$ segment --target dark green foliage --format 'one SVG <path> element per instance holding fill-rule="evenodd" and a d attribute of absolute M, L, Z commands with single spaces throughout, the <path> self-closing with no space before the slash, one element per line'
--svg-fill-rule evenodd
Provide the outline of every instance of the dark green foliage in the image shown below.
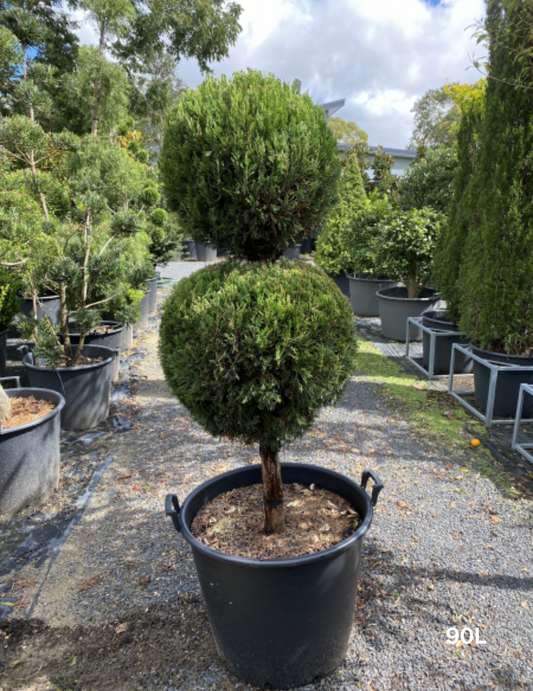
<path fill-rule="evenodd" d="M 426 152 L 424 157 L 418 159 L 404 172 L 399 184 L 400 201 L 404 210 L 429 207 L 443 213 L 447 213 L 453 189 L 453 185 L 457 164 L 457 155 L 454 148 L 441 145 Z"/>
<path fill-rule="evenodd" d="M 434 261 L 434 278 L 442 297 L 446 301 L 448 314 L 455 319 L 459 317 L 459 305 L 458 280 L 465 244 L 471 225 L 471 214 L 476 212 L 476 206 L 471 198 L 472 188 L 469 184 L 475 170 L 476 139 L 481 125 L 481 110 L 471 109 L 464 109 L 457 137 L 457 168 L 453 185 L 453 193 L 448 210 L 448 218 L 441 231 L 436 245 Z"/>
<path fill-rule="evenodd" d="M 152 258 L 153 265 L 164 265 L 175 259 L 179 259 L 181 255 L 183 235 L 175 213 L 169 214 L 164 208 L 155 208 L 150 214 L 146 226 L 146 230 L 150 238 L 150 244 L 148 248 Z"/>
<path fill-rule="evenodd" d="M 382 230 L 393 218 L 393 208 L 386 197 L 380 197 L 376 192 L 369 197 L 369 205 L 358 213 L 342 231 L 342 243 L 349 258 L 347 263 L 356 273 L 365 275 L 369 278 L 377 278 L 386 273 L 382 261 L 380 241 Z"/>
<path fill-rule="evenodd" d="M 195 272 L 190 278 L 182 279 L 165 302 L 160 334 L 160 357 L 166 379 L 174 393 L 190 411 L 195 420 L 214 436 L 228 436 L 249 444 L 259 441 L 275 449 L 308 430 L 322 407 L 333 403 L 342 393 L 346 379 L 353 373 L 356 345 L 351 307 L 336 286 L 320 269 L 302 263 L 283 260 L 279 264 L 223 262 Z"/>
<path fill-rule="evenodd" d="M 328 217 L 318 239 L 316 252 L 314 258 L 315 263 L 326 271 L 332 274 L 338 274 L 342 271 L 352 267 L 349 254 L 347 253 L 342 234 L 343 230 L 361 210 L 367 206 L 367 201 L 356 155 L 351 151 L 343 162 L 341 182 L 336 205 Z"/>
<path fill-rule="evenodd" d="M 445 219 L 443 215 L 429 208 L 422 208 L 396 214 L 388 224 L 382 226 L 379 241 L 379 260 L 384 273 L 388 274 L 392 278 L 401 280 L 405 285 L 408 291 L 408 297 L 416 298 L 424 287 L 429 284 L 435 247 L 439 233 Z"/>
<path fill-rule="evenodd" d="M 399 181 L 397 176 L 391 172 L 394 164 L 394 157 L 386 152 L 382 146 L 378 146 L 374 148 L 371 168 L 373 172 L 373 176 L 369 183 L 370 192 L 377 192 L 383 196 L 387 196 L 392 202 L 396 199 Z"/>
<path fill-rule="evenodd" d="M 5 330 L 19 310 L 19 300 L 20 280 L 18 276 L 0 267 L 0 332 Z"/>
<path fill-rule="evenodd" d="M 411 111 L 414 115 L 415 128 L 408 146 L 409 148 L 418 150 L 443 145 L 451 147 L 455 140 L 455 129 L 460 120 L 461 113 L 449 90 L 444 86 L 439 88 L 430 89 L 419 99 L 415 103 Z"/>
<path fill-rule="evenodd" d="M 531 27 L 533 23 L 533 4 L 526 2 L 515 3 L 504 12 L 501 0 L 492 0 L 488 3 L 487 26 L 490 45 L 489 62 L 489 77 L 485 99 L 484 117 L 479 137 L 475 171 L 467 193 L 465 214 L 470 227 L 463 255 L 459 278 L 461 326 L 476 345 L 489 350 L 519 354 L 529 353 L 533 346 L 533 91 L 533 78 L 529 80 L 527 89 L 513 86 L 524 79 L 523 62 L 516 57 L 531 50 Z"/>
<path fill-rule="evenodd" d="M 186 92 L 169 116 L 160 158 L 160 169 L 170 208 L 178 213 L 183 230 L 196 241 L 227 247 L 234 255 L 252 260 L 273 259 L 320 223 L 335 202 L 340 171 L 336 141 L 326 123 L 323 110 L 314 104 L 308 95 L 300 95 L 287 84 L 272 76 L 251 70 L 246 73 L 236 73 L 232 79 L 207 79 L 198 89 Z"/>

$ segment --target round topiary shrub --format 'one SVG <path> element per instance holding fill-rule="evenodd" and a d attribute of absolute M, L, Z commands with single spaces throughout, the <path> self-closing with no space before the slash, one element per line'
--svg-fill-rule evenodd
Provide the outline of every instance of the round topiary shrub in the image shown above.
<path fill-rule="evenodd" d="M 160 332 L 160 357 L 166 379 L 173 392 L 190 411 L 194 419 L 214 436 L 226 436 L 250 444 L 259 442 L 262 464 L 276 463 L 280 446 L 308 430 L 322 407 L 334 402 L 342 393 L 346 380 L 353 373 L 356 344 L 351 307 L 332 281 L 318 268 L 302 263 L 283 260 L 277 264 L 225 262 L 208 267 L 179 282 L 165 303 Z"/>
<path fill-rule="evenodd" d="M 220 80 L 209 78 L 197 89 L 184 93 L 168 117 L 160 158 L 160 170 L 170 208 L 178 213 L 184 232 L 197 242 L 226 247 L 235 256 L 255 261 L 275 259 L 321 222 L 336 200 L 340 166 L 336 140 L 328 126 L 322 109 L 314 104 L 308 95 L 300 95 L 297 89 L 272 76 L 250 70 L 235 74 L 231 80 L 223 76 Z"/>

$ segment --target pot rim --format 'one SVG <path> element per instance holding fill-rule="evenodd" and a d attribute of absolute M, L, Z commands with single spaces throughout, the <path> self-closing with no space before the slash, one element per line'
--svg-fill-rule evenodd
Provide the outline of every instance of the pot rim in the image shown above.
<path fill-rule="evenodd" d="M 37 296 L 37 300 L 42 302 L 43 301 L 60 299 L 60 295 L 51 295 L 49 296 Z M 19 297 L 20 300 L 33 302 L 33 298 L 31 297 Z"/>
<path fill-rule="evenodd" d="M 470 346 L 481 354 L 486 354 L 490 356 L 496 356 L 502 358 L 513 359 L 517 359 L 525 361 L 533 360 L 533 355 L 528 356 L 520 355 L 515 355 L 508 353 L 500 353 L 495 351 L 491 351 L 483 349 L 473 343 L 470 343 Z M 489 360 L 490 358 L 484 358 Z"/>
<path fill-rule="evenodd" d="M 12 433 L 16 433 L 30 429 L 51 419 L 55 416 L 59 414 L 65 405 L 65 399 L 63 395 L 57 392 L 47 389 L 32 387 L 27 388 L 22 387 L 18 388 L 12 389 L 7 389 L 6 392 L 10 398 L 16 396 L 18 392 L 22 391 L 31 395 L 34 393 L 41 393 L 52 394 L 60 399 L 52 411 L 48 413 L 44 416 L 30 422 L 18 426 L 5 429 L 4 430 L 0 429 L 0 437 Z M 50 400 L 50 397 L 39 399 L 42 400 Z"/>
<path fill-rule="evenodd" d="M 384 289 L 376 291 L 376 295 L 381 299 L 406 302 L 404 301 L 415 302 L 429 302 L 441 299 L 439 294 L 437 290 L 433 288 L 426 288 L 422 290 L 429 290 L 433 291 L 433 295 L 424 297 L 411 298 L 407 297 L 396 297 L 383 294 L 388 290 L 396 290 L 399 288 L 404 288 L 404 286 L 399 286 Z"/>
<path fill-rule="evenodd" d="M 93 330 L 89 331 L 84 335 L 92 335 L 94 334 L 103 336 L 120 332 L 124 328 L 123 324 L 117 321 L 111 320 L 101 320 L 100 326 L 105 325 L 114 325 L 112 328 L 103 333 L 98 334 Z M 69 336 L 80 336 L 79 332 L 69 331 Z M 90 343 L 86 345 L 91 345 Z"/>
<path fill-rule="evenodd" d="M 221 552 L 205 545 L 194 536 L 184 521 L 180 521 L 180 531 L 183 537 L 190 545 L 204 556 L 228 563 L 255 568 L 285 568 L 296 567 L 327 559 L 332 558 L 345 551 L 355 542 L 365 536 L 369 529 L 373 519 L 373 507 L 368 493 L 356 482 L 347 476 L 337 472 L 314 464 L 292 463 L 281 463 L 281 468 L 292 468 L 307 469 L 320 472 L 352 484 L 355 488 L 363 494 L 367 503 L 367 513 L 361 525 L 352 535 L 331 547 L 316 553 L 282 559 L 258 559 L 242 557 Z M 197 487 L 187 496 L 180 509 L 180 518 L 186 509 L 187 505 L 208 486 L 218 480 L 242 473 L 243 471 L 256 470 L 261 472 L 261 464 L 255 464 L 237 468 L 209 479 Z"/>
<path fill-rule="evenodd" d="M 58 371 L 65 372 L 87 371 L 105 366 L 114 360 L 118 355 L 118 349 L 112 349 L 105 346 L 94 346 L 87 343 L 82 350 L 82 356 L 84 348 L 90 348 L 103 349 L 107 351 L 111 351 L 111 355 L 101 362 L 94 363 L 89 365 L 81 365 L 73 367 L 59 367 L 55 368 L 38 366 L 26 361 L 30 353 L 27 353 L 23 356 L 22 361 L 25 367 L 39 371 L 43 371 L 54 372 Z"/>
<path fill-rule="evenodd" d="M 365 278 L 364 275 L 359 274 L 356 272 L 348 272 L 346 269 L 346 275 L 349 280 L 359 281 L 373 283 L 393 283 L 397 284 L 400 282 L 389 277 L 380 279 L 369 278 Z M 403 287 L 398 285 L 398 287 Z"/>

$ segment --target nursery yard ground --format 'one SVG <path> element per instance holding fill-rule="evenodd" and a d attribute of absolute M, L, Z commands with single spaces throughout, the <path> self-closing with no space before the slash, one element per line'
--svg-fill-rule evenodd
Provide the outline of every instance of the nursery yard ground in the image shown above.
<path fill-rule="evenodd" d="M 533 689 L 533 623 L 532 476 L 514 473 L 484 446 L 471 447 L 471 437 L 485 437 L 484 428 L 443 392 L 431 390 L 422 380 L 379 352 L 373 344 L 362 339 L 358 369 L 337 406 L 324 410 L 311 432 L 282 451 L 282 460 L 308 462 L 335 469 L 359 481 L 364 467 L 374 469 L 385 483 L 363 551 L 363 564 L 353 632 L 347 655 L 338 672 L 305 689 L 389 691 L 475 691 Z M 171 394 L 163 378 L 157 355 L 157 322 L 139 333 L 137 344 L 147 351 L 130 394 L 132 423 L 120 434 L 107 425 L 99 436 L 88 437 L 86 460 L 107 459 L 105 470 L 81 519 L 48 551 L 15 559 L 3 550 L 0 591 L 0 688 L 4 691 L 85 691 L 251 689 L 223 669 L 213 642 L 190 551 L 164 513 L 164 496 L 171 491 L 182 499 L 202 481 L 227 470 L 258 461 L 258 450 L 206 435 Z M 447 629 L 478 629 L 479 644 L 448 643 Z M 43 516 L 54 509 L 53 497 L 40 511 Z"/>

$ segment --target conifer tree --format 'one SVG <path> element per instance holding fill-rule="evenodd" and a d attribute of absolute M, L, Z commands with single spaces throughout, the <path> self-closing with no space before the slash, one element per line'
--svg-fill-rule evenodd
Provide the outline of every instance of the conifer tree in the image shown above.
<path fill-rule="evenodd" d="M 486 95 L 484 117 L 479 138 L 475 172 L 467 192 L 465 213 L 470 227 L 459 277 L 461 328 L 467 331 L 473 343 L 485 349 L 518 355 L 528 353 L 533 347 L 533 179 L 533 74 L 529 72 L 528 83 L 524 82 L 523 66 L 515 57 L 531 47 L 530 28 L 533 22 L 533 4 L 521 1 L 504 7 L 502 0 L 488 0 L 487 27 L 489 42 L 489 77 Z M 519 77 L 528 88 L 516 88 Z"/>
<path fill-rule="evenodd" d="M 318 239 L 317 248 L 314 259 L 316 264 L 329 273 L 337 274 L 346 269 L 350 268 L 350 255 L 345 245 L 342 230 L 347 227 L 359 212 L 368 206 L 368 202 L 365 191 L 356 153 L 350 152 L 345 161 L 336 205 L 328 218 Z"/>

